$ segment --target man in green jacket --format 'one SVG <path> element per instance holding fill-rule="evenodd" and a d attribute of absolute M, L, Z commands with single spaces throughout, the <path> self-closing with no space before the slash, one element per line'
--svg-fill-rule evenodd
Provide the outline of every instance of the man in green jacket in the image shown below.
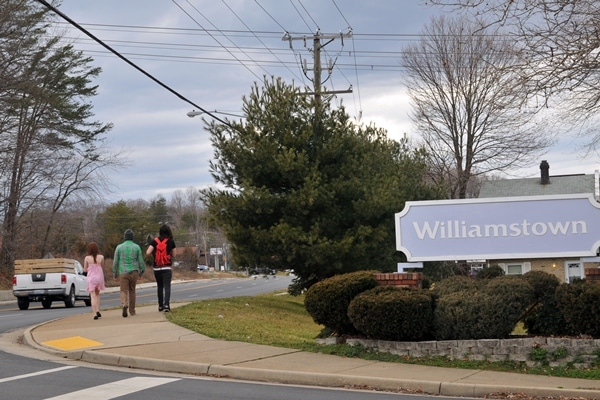
<path fill-rule="evenodd" d="M 120 277 L 120 297 L 122 309 L 122 317 L 128 317 L 128 311 L 133 317 L 136 313 L 135 309 L 136 299 L 136 286 L 137 282 L 142 276 L 145 270 L 145 263 L 140 246 L 133 241 L 133 230 L 127 229 L 124 234 L 124 241 L 116 247 L 114 256 L 112 269 L 114 278 Z"/>

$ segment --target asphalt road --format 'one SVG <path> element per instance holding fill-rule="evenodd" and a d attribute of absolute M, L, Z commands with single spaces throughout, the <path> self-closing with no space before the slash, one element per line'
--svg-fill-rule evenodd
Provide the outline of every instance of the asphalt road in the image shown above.
<path fill-rule="evenodd" d="M 42 399 L 63 400 L 71 399 L 104 400 L 116 398 L 130 400 L 188 399 L 241 400 L 390 400 L 406 399 L 417 400 L 431 397 L 377 392 L 244 382 L 175 374 L 168 374 L 92 365 L 57 358 L 42 352 L 17 344 L 19 332 L 24 328 L 48 320 L 91 311 L 83 302 L 78 302 L 76 307 L 68 309 L 61 303 L 55 303 L 51 309 L 42 309 L 41 304 L 33 303 L 29 310 L 20 311 L 15 301 L 0 304 L 0 388 L 0 398 L 15 400 L 25 399 L 30 400 Z M 291 277 L 279 277 L 273 278 L 225 279 L 205 280 L 182 283 L 173 286 L 171 302 L 242 296 L 250 296 L 286 288 L 291 282 Z M 156 304 L 156 288 L 140 288 L 138 290 L 138 304 Z M 119 307 L 119 294 L 115 293 L 102 293 L 102 308 Z M 444 400 L 437 396 L 435 400 Z"/>
<path fill-rule="evenodd" d="M 172 285 L 171 303 L 239 296 L 250 296 L 285 289 L 291 284 L 293 277 L 289 276 L 271 276 L 269 277 L 212 279 L 203 279 L 179 283 Z M 62 302 L 53 302 L 51 309 L 43 309 L 41 302 L 31 303 L 28 310 L 19 310 L 15 301 L 0 303 L 0 333 L 5 332 L 38 324 L 48 320 L 89 312 L 91 314 L 91 307 L 85 306 L 83 301 L 77 301 L 74 308 L 66 308 Z M 136 291 L 137 305 L 157 304 L 156 287 L 141 284 Z M 119 294 L 117 287 L 101 293 L 101 308 L 111 308 L 120 306 Z"/>

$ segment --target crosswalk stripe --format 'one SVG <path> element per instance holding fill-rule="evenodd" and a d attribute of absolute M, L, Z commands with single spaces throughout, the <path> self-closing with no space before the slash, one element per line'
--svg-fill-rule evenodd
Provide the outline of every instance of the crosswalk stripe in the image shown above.
<path fill-rule="evenodd" d="M 83 398 L 87 400 L 108 400 L 125 395 L 180 380 L 179 378 L 163 378 L 141 377 L 134 377 L 85 389 L 46 399 L 44 400 L 80 400 Z"/>
<path fill-rule="evenodd" d="M 64 366 L 66 367 L 62 367 L 46 370 L 40 371 L 32 373 L 15 376 L 0 379 L 0 383 L 8 382 L 10 381 L 28 378 L 56 372 L 73 368 L 76 368 L 76 366 Z"/>

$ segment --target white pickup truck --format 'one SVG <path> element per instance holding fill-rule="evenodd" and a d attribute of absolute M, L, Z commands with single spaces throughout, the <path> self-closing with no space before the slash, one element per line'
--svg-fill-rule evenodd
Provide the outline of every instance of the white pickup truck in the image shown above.
<path fill-rule="evenodd" d="M 13 278 L 13 294 L 17 299 L 19 310 L 28 310 L 30 302 L 40 301 L 45 309 L 50 308 L 53 301 L 63 301 L 67 308 L 74 307 L 76 300 L 83 300 L 87 307 L 91 305 L 90 293 L 86 291 L 87 278 L 84 274 L 82 265 L 76 260 L 61 258 L 55 259 L 15 260 L 15 274 Z"/>

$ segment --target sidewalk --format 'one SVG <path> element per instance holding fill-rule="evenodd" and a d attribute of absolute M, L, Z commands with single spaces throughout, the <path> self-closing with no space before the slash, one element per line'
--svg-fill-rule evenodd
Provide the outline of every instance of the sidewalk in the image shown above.
<path fill-rule="evenodd" d="M 164 314 L 158 312 L 155 306 L 144 306 L 137 309 L 137 315 L 123 318 L 120 310 L 104 310 L 100 319 L 93 321 L 91 313 L 55 320 L 27 329 L 23 334 L 25 344 L 64 358 L 101 364 L 194 375 L 221 377 L 244 380 L 330 387 L 352 387 L 454 396 L 481 397 L 490 393 L 525 393 L 531 396 L 558 396 L 600 399 L 600 381 L 507 373 L 432 367 L 371 361 L 312 353 L 276 347 L 211 339 L 168 322 Z"/>

